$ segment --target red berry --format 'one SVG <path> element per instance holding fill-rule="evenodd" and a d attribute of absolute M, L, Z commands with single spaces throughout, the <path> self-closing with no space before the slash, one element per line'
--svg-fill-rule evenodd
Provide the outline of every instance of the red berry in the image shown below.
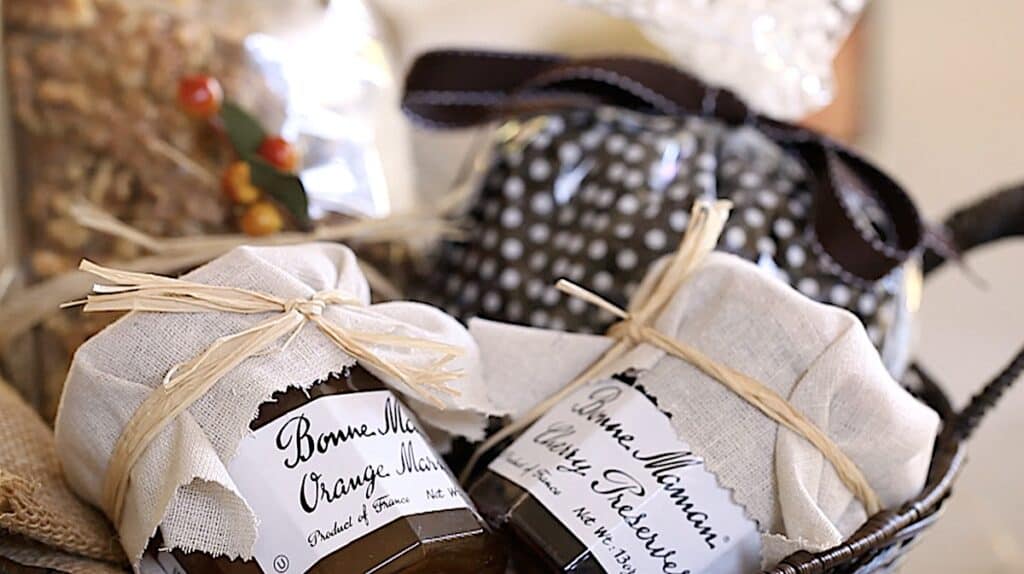
<path fill-rule="evenodd" d="M 262 236 L 271 234 L 281 230 L 284 224 L 284 219 L 280 211 L 275 204 L 268 201 L 260 201 L 248 207 L 240 220 L 240 227 L 245 234 L 253 236 Z"/>
<path fill-rule="evenodd" d="M 286 140 L 278 136 L 265 137 L 258 150 L 258 154 L 269 163 L 281 171 L 289 172 L 294 171 L 298 164 L 298 155 L 294 147 Z"/>
<path fill-rule="evenodd" d="M 258 200 L 261 196 L 259 189 L 252 184 L 251 179 L 251 169 L 249 164 L 244 161 L 235 161 L 227 167 L 223 173 L 222 178 L 222 189 L 229 199 L 238 204 L 250 204 Z"/>
<path fill-rule="evenodd" d="M 178 93 L 178 102 L 184 111 L 191 116 L 204 119 L 212 117 L 219 111 L 223 98 L 223 92 L 219 82 L 214 78 L 207 75 L 197 74 L 182 77 L 179 82 Z"/>

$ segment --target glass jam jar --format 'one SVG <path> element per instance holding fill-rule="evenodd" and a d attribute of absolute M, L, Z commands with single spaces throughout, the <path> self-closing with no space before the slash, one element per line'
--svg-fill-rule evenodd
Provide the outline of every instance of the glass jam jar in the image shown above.
<path fill-rule="evenodd" d="M 676 434 L 669 417 L 637 384 L 636 372 L 629 371 L 609 379 L 596 380 L 581 387 L 536 421 L 494 459 L 469 492 L 485 519 L 508 539 L 509 555 L 516 571 L 585 574 L 729 574 L 757 572 L 760 568 L 760 535 L 755 524 L 687 444 Z"/>
<path fill-rule="evenodd" d="M 477 513 L 439 455 L 431 448 L 409 412 L 379 380 L 358 366 L 303 391 L 295 388 L 277 394 L 261 406 L 258 417 L 249 425 L 254 433 L 244 440 L 228 469 L 261 522 L 253 560 L 229 560 L 195 552 L 156 552 L 155 560 L 167 574 L 274 574 L 397 573 L 503 574 L 506 560 L 501 544 Z M 298 495 L 278 478 L 287 475 L 291 484 L 299 484 Z M 259 456 L 270 451 L 277 456 Z"/>

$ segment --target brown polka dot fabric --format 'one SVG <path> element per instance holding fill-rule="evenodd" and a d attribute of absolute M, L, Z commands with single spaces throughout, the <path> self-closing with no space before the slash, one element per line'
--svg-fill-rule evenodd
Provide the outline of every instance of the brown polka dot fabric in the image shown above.
<path fill-rule="evenodd" d="M 685 230 L 694 198 L 705 196 L 730 199 L 735 206 L 718 248 L 748 259 L 813 299 L 849 309 L 862 320 L 873 343 L 896 356 L 905 356 L 906 340 L 901 268 L 878 282 L 864 282 L 844 272 L 821 250 L 810 225 L 815 199 L 801 163 L 751 127 L 730 128 L 715 120 L 701 117 L 675 118 L 650 116 L 614 108 L 600 108 L 523 118 L 504 125 L 497 133 L 517 134 L 496 144 L 488 174 L 481 174 L 479 193 L 468 215 L 469 233 L 462 241 L 445 243 L 432 278 L 418 296 L 465 320 L 475 316 L 521 324 L 580 332 L 600 332 L 612 323 L 612 316 L 557 291 L 553 284 L 564 276 L 623 306 L 653 261 L 675 250 Z M 893 232 L 885 214 L 872 197 L 851 194 L 843 199 L 864 234 L 891 241 Z"/>

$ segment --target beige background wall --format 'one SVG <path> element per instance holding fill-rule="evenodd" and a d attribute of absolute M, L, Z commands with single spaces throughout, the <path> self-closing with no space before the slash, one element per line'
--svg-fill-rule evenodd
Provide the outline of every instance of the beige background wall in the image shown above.
<path fill-rule="evenodd" d="M 1024 2 L 1013 0 L 984 0 L 964 2 L 917 0 L 874 1 L 871 15 L 866 124 L 862 147 L 913 191 L 925 213 L 937 216 L 992 187 L 1024 179 L 1024 39 Z M 1023 573 L 1024 567 L 1024 389 L 1023 382 L 983 427 L 970 446 L 969 461 L 945 517 L 921 544 L 903 572 L 910 574 L 957 572 L 984 574 Z M 1024 340 L 1024 242 L 997 247 L 972 258 L 969 264 L 992 285 L 986 292 L 976 288 L 951 268 L 935 279 L 926 289 L 921 316 L 920 355 L 927 368 L 949 383 L 959 401 L 965 400 L 975 385 L 1010 358 Z"/>

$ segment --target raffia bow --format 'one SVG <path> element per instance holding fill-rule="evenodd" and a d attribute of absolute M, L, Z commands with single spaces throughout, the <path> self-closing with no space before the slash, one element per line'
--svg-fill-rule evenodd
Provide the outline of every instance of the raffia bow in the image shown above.
<path fill-rule="evenodd" d="M 167 373 L 162 384 L 147 396 L 124 428 L 116 444 L 105 476 L 103 496 L 103 509 L 115 523 L 119 523 L 132 469 L 149 444 L 167 425 L 201 397 L 226 374 L 249 358 L 286 348 L 307 323 L 312 323 L 342 350 L 362 364 L 373 367 L 401 382 L 422 398 L 443 409 L 445 405 L 436 395 L 459 395 L 447 384 L 463 375 L 460 371 L 445 367 L 463 352 L 461 348 L 441 342 L 386 333 L 365 332 L 340 326 L 324 317 L 327 307 L 342 307 L 399 325 L 396 320 L 379 315 L 351 296 L 336 290 L 320 291 L 307 299 L 287 299 L 240 288 L 210 285 L 156 275 L 116 270 L 83 261 L 79 268 L 112 284 L 93 286 L 94 294 L 64 306 L 84 305 L 85 312 L 120 311 L 139 311 L 169 313 L 211 312 L 245 314 L 273 314 L 268 318 L 241 332 L 219 338 L 197 357 L 174 367 Z M 383 359 L 372 351 L 374 346 L 412 348 L 437 353 L 437 359 L 426 366 L 398 363 Z M 282 339 L 286 340 L 280 348 L 272 346 Z"/>
<path fill-rule="evenodd" d="M 824 432 L 774 390 L 739 371 L 718 363 L 700 351 L 660 332 L 651 325 L 678 290 L 716 245 L 728 216 L 731 203 L 727 201 L 696 201 L 688 229 L 679 248 L 654 283 L 652 288 L 633 297 L 626 311 L 598 295 L 562 278 L 555 287 L 567 294 L 599 307 L 618 317 L 619 321 L 608 330 L 607 335 L 615 340 L 615 344 L 574 380 L 521 417 L 487 439 L 474 453 L 461 477 L 466 482 L 482 455 L 509 437 L 515 436 L 583 385 L 591 381 L 615 361 L 640 344 L 649 344 L 690 364 L 720 383 L 773 420 L 806 439 L 831 463 L 843 483 L 863 505 L 870 515 L 882 510 L 880 500 L 861 471 Z"/>

